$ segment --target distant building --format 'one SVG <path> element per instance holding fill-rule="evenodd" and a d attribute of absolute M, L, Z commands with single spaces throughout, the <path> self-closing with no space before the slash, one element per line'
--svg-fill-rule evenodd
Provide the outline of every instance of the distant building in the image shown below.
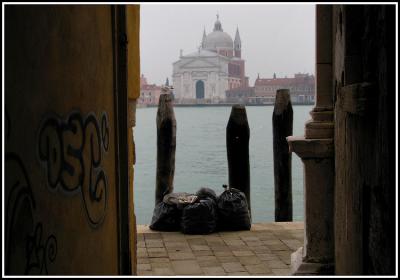
<path fill-rule="evenodd" d="M 147 82 L 147 78 L 142 74 L 140 78 L 140 87 L 144 86 L 142 85 L 147 85 L 148 83 Z"/>
<path fill-rule="evenodd" d="M 226 91 L 226 102 L 229 103 L 252 104 L 274 104 L 275 100 L 275 96 L 278 89 L 290 89 L 291 102 L 295 104 L 310 104 L 314 103 L 315 87 L 315 79 L 313 75 L 297 73 L 293 78 L 277 78 L 275 73 L 272 79 L 262 79 L 258 76 L 253 87 L 240 87 L 232 89 Z"/>
<path fill-rule="evenodd" d="M 244 87 L 248 86 L 248 77 L 245 76 L 245 62 L 241 57 L 241 41 L 238 29 L 237 28 L 234 41 L 229 34 L 223 31 L 221 23 L 217 14 L 217 19 L 214 25 L 213 31 L 207 35 L 204 29 L 201 44 L 197 51 L 183 56 L 181 51 L 179 60 L 173 63 L 173 84 L 176 103 L 216 103 L 225 102 L 225 91 L 240 87 Z"/>
<path fill-rule="evenodd" d="M 159 100 L 161 93 L 161 86 L 157 86 L 156 84 L 148 84 L 146 79 L 142 73 L 140 80 L 140 96 L 138 99 L 138 104 L 143 105 L 158 105 Z"/>
<path fill-rule="evenodd" d="M 266 79 L 257 78 L 254 85 L 254 90 L 255 96 L 260 102 L 267 103 L 274 103 L 275 99 L 276 91 L 279 89 L 289 89 L 292 103 L 314 103 L 315 89 L 315 79 L 314 75 L 297 73 L 299 74 L 294 74 L 294 78 L 277 78 L 275 73 L 273 78 Z"/>
<path fill-rule="evenodd" d="M 233 103 L 246 104 L 251 103 L 256 104 L 254 87 L 241 87 L 232 89 L 226 91 L 226 102 L 229 103 Z"/>

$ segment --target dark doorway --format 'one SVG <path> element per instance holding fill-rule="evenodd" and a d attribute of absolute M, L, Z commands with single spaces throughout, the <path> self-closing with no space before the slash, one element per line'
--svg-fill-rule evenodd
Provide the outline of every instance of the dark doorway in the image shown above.
<path fill-rule="evenodd" d="M 196 82 L 196 99 L 204 99 L 204 82 L 200 80 Z"/>

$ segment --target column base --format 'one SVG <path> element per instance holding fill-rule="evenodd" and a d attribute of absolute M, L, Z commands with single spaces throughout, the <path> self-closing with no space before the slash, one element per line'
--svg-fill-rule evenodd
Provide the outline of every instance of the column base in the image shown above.
<path fill-rule="evenodd" d="M 297 251 L 291 254 L 291 274 L 294 275 L 334 275 L 334 264 L 332 263 L 328 263 L 308 262 L 303 260 L 303 247 L 300 247 Z"/>

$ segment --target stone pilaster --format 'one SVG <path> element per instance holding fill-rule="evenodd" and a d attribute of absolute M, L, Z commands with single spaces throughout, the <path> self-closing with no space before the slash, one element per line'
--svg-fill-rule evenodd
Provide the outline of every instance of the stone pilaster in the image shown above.
<path fill-rule="evenodd" d="M 333 114 L 332 63 L 332 6 L 326 5 L 317 5 L 316 10 L 316 105 L 310 113 L 312 118 L 305 125 L 305 136 L 287 136 L 290 151 L 294 152 L 301 158 L 304 165 L 304 245 L 291 255 L 291 267 L 293 275 L 334 274 L 334 222 L 333 218 L 334 196 L 334 144 L 333 139 L 334 131 Z"/>

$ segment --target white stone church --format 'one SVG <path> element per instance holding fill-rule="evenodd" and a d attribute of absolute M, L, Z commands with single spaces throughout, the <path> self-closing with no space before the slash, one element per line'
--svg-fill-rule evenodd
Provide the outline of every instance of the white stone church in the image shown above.
<path fill-rule="evenodd" d="M 221 23 L 217 14 L 217 19 L 214 25 L 213 31 L 207 35 L 204 29 L 201 45 L 196 52 L 185 55 L 181 51 L 179 60 L 173 63 L 173 83 L 175 99 L 175 103 L 217 103 L 225 101 L 225 91 L 230 89 L 248 86 L 248 77 L 245 76 L 245 61 L 241 59 L 241 42 L 238 29 L 237 28 L 234 42 L 230 35 L 223 31 Z"/>

